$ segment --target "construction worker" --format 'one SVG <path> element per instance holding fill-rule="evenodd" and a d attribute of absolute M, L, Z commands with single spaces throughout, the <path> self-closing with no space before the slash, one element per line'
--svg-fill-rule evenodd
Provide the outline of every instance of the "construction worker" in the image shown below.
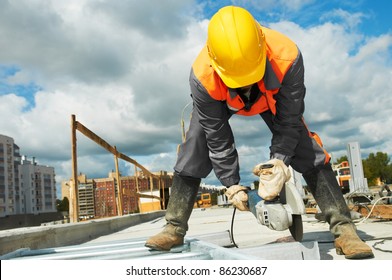
<path fill-rule="evenodd" d="M 379 194 L 380 198 L 386 197 L 386 204 L 392 204 L 392 192 L 389 186 L 389 185 L 384 182 L 382 182 L 382 185 L 380 189 Z M 386 191 L 386 195 L 384 195 L 384 190 Z"/>
<path fill-rule="evenodd" d="M 185 141 L 179 147 L 178 154 L 170 197 L 165 216 L 167 223 L 163 231 L 147 240 L 145 246 L 159 250 L 169 250 L 174 246 L 183 244 L 184 237 L 188 229 L 188 221 L 191 214 L 201 179 L 207 177 L 212 170 L 223 185 L 228 188 L 226 193 L 234 206 L 241 210 L 247 210 L 246 189 L 240 185 L 238 156 L 232 131 L 229 122 L 230 117 L 234 114 L 246 116 L 260 115 L 272 133 L 269 165 L 274 166 L 272 174 L 282 186 L 288 179 L 287 170 L 288 166 L 302 174 L 319 207 L 324 214 L 334 236 L 337 254 L 344 254 L 346 258 L 365 258 L 374 257 L 371 248 L 358 237 L 347 206 L 331 167 L 329 155 L 323 148 L 320 140 L 316 134 L 309 131 L 303 119 L 305 90 L 303 57 L 296 44 L 284 35 L 260 25 L 246 9 L 233 6 L 227 6 L 219 10 L 210 20 L 206 44 L 194 62 L 190 74 L 190 85 L 193 102 L 193 110 Z"/>

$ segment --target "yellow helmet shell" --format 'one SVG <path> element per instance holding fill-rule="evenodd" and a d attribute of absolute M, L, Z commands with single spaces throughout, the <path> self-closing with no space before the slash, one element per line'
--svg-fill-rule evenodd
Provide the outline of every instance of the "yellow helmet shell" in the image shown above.
<path fill-rule="evenodd" d="M 212 66 L 225 84 L 231 88 L 237 88 L 253 84 L 261 80 L 264 75 L 266 59 L 266 49 L 264 36 L 260 26 L 249 12 L 243 8 L 232 6 L 228 6 L 219 10 L 211 19 L 208 28 L 207 46 Z"/>

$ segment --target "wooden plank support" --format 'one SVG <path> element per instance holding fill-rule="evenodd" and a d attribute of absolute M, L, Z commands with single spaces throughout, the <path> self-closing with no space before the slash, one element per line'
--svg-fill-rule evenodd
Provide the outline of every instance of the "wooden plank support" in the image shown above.
<path fill-rule="evenodd" d="M 143 166 L 136 161 L 129 157 L 119 152 L 112 146 L 103 139 L 90 130 L 81 123 L 76 121 L 75 120 L 76 125 L 76 129 L 89 138 L 114 155 L 128 162 L 133 164 L 142 170 L 145 175 L 148 176 L 156 177 L 157 178 L 158 176 L 152 173 Z"/>
<path fill-rule="evenodd" d="M 71 133 L 72 153 L 72 157 L 71 155 L 72 163 L 72 174 L 73 182 L 71 182 L 70 197 L 70 222 L 71 222 L 75 223 L 79 221 L 79 211 L 78 206 L 79 208 L 78 191 L 78 182 L 77 173 L 78 175 L 77 166 L 77 149 L 76 128 L 76 124 L 75 115 L 71 115 Z"/>
<path fill-rule="evenodd" d="M 162 201 L 162 198 L 152 195 L 140 194 L 138 189 L 137 168 L 140 168 L 145 176 L 149 176 L 152 192 L 153 184 L 153 177 L 161 181 L 161 176 L 153 174 L 143 166 L 133 159 L 122 153 L 117 150 L 116 146 L 112 146 L 107 142 L 92 131 L 76 120 L 75 115 L 71 115 L 71 132 L 72 154 L 72 173 L 73 183 L 71 184 L 70 199 L 70 216 L 71 222 L 79 222 L 79 213 L 78 209 L 79 205 L 78 192 L 77 149 L 76 138 L 76 130 L 77 130 L 90 139 L 114 155 L 116 169 L 117 191 L 117 203 L 118 215 L 123 216 L 123 206 L 122 204 L 123 200 L 120 176 L 118 166 L 118 158 L 126 161 L 134 165 L 135 167 L 136 186 L 137 192 L 133 195 L 139 198 L 141 197 L 146 198 L 154 198 Z"/>
<path fill-rule="evenodd" d="M 392 205 L 385 205 L 381 204 L 379 205 L 355 205 L 352 209 L 355 211 L 359 212 L 363 217 L 367 217 L 370 211 L 370 218 L 391 219 L 392 219 Z"/>

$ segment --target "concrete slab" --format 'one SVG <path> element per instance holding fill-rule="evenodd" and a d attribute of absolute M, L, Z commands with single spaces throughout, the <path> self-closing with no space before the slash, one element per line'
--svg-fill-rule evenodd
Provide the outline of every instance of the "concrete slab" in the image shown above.
<path fill-rule="evenodd" d="M 2 255 L 9 253 L 22 248 L 29 249 L 41 249 L 55 247 L 75 245 L 85 242 L 103 235 L 112 233 L 125 228 L 164 216 L 165 211 L 158 211 L 154 212 L 139 214 L 132 214 L 120 217 L 115 217 L 93 220 L 77 223 L 52 225 L 35 227 L 29 227 L 12 229 L 0 231 L 0 260 Z"/>

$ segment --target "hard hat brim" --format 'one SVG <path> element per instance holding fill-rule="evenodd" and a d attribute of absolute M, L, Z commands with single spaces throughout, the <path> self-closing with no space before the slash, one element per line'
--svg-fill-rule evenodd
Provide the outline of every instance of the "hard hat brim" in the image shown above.
<path fill-rule="evenodd" d="M 263 77 L 265 72 L 266 58 L 264 58 L 258 67 L 251 73 L 245 76 L 240 76 L 226 75 L 220 71 L 219 72 L 219 68 L 215 67 L 214 68 L 225 85 L 230 88 L 238 88 L 250 85 L 259 82 Z"/>
<path fill-rule="evenodd" d="M 259 82 L 263 77 L 265 72 L 266 64 L 266 49 L 264 45 L 262 59 L 255 69 L 251 72 L 246 75 L 239 75 L 227 74 L 220 70 L 219 66 L 215 62 L 212 58 L 211 61 L 212 66 L 222 80 L 225 85 L 230 88 L 238 88 L 250 85 Z"/>

